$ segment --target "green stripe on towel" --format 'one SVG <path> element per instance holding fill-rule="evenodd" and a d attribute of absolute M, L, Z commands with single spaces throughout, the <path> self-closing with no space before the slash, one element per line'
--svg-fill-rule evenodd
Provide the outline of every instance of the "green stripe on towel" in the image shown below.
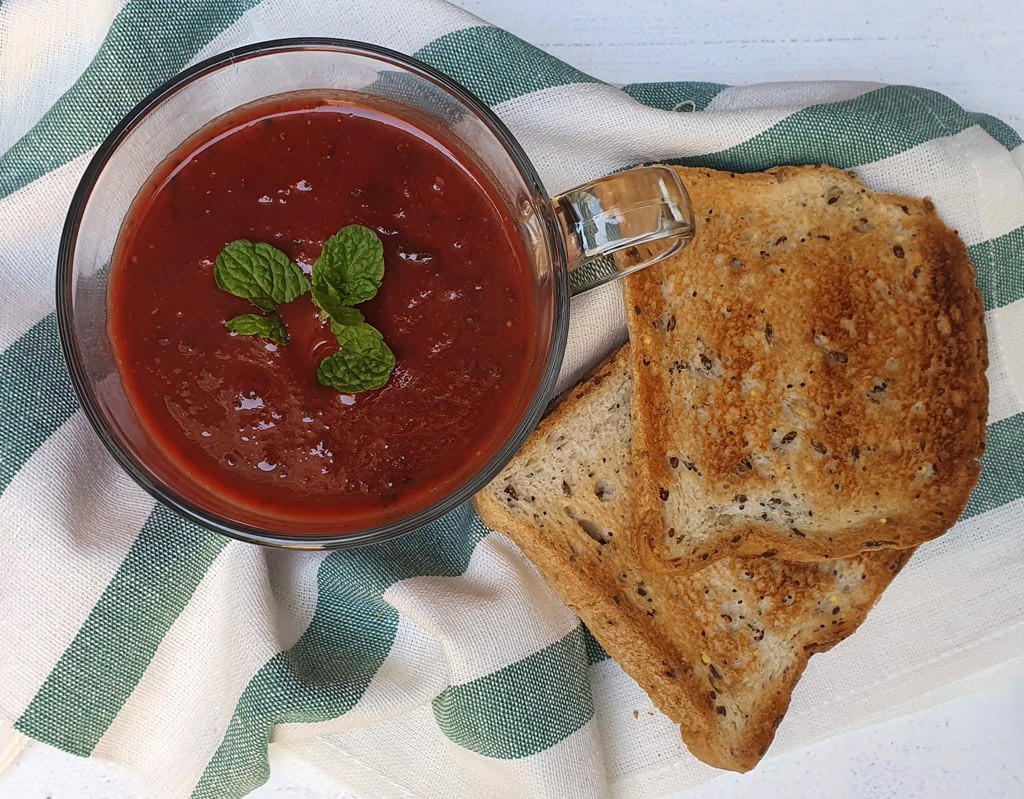
<path fill-rule="evenodd" d="M 415 56 L 453 78 L 490 106 L 533 92 L 567 84 L 600 82 L 502 29 L 489 26 L 482 26 L 458 30 L 440 37 L 416 52 Z"/>
<path fill-rule="evenodd" d="M 621 90 L 637 101 L 648 106 L 662 110 L 683 112 L 704 110 L 714 97 L 727 87 L 723 84 L 700 82 L 659 82 L 657 83 L 636 83 L 623 86 Z"/>
<path fill-rule="evenodd" d="M 849 100 L 810 106 L 792 114 L 763 132 L 740 144 L 715 153 L 680 158 L 670 163 L 745 172 L 763 170 L 773 166 L 827 163 L 840 168 L 847 169 L 891 157 L 930 140 L 956 134 L 977 124 L 975 117 L 948 98 L 933 91 L 907 86 L 886 86 Z"/>
<path fill-rule="evenodd" d="M 593 704 L 587 672 L 588 654 L 582 627 L 577 627 L 563 639 L 519 661 L 483 677 L 464 684 L 450 686 L 433 701 L 434 714 L 440 728 L 448 738 L 466 749 L 491 758 L 512 759 L 530 756 L 555 745 L 586 724 L 593 715 Z"/>
<path fill-rule="evenodd" d="M 59 346 L 55 313 L 51 312 L 0 354 L 0 473 L 0 495 L 4 491 L 34 452 L 79 408 Z"/>
<path fill-rule="evenodd" d="M 1020 499 L 1024 496 L 1024 453 L 1021 448 L 1021 443 L 1024 439 L 1024 412 L 988 425 L 986 433 L 986 450 L 982 460 L 981 476 L 962 517 L 969 518 Z"/>
<path fill-rule="evenodd" d="M 588 664 L 591 665 L 601 662 L 610 658 L 601 645 L 588 630 L 584 627 L 584 638 Z"/>
<path fill-rule="evenodd" d="M 1009 305 L 1024 298 L 1024 227 L 1020 227 L 996 238 L 968 247 L 968 252 L 977 269 L 978 286 L 982 289 L 985 309 L 989 310 Z"/>

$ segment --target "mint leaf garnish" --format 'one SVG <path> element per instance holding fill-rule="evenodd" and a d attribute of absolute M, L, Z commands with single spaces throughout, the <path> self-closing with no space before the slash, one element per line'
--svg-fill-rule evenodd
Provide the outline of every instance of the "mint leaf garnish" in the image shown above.
<path fill-rule="evenodd" d="M 381 284 L 384 272 L 383 244 L 375 232 L 361 225 L 349 225 L 328 239 L 312 270 L 312 281 L 307 281 L 301 269 L 282 252 L 270 245 L 242 240 L 230 242 L 217 257 L 214 271 L 217 284 L 221 289 L 248 300 L 264 311 L 275 311 L 279 305 L 293 301 L 311 289 L 313 300 L 321 310 L 320 320 L 328 322 L 342 350 L 321 360 L 317 373 L 319 383 L 347 394 L 375 389 L 386 384 L 395 366 L 395 358 L 378 330 L 365 322 L 363 314 L 352 306 L 373 298 Z M 275 315 L 244 314 L 224 322 L 237 335 L 256 335 L 283 345 L 289 342 L 289 334 L 282 317 Z"/>
<path fill-rule="evenodd" d="M 325 358 L 317 369 L 317 377 L 321 384 L 345 393 L 353 393 L 380 388 L 387 382 L 395 365 L 395 356 L 384 342 L 380 332 L 366 323 L 341 328 L 336 334 L 342 350 Z"/>
<path fill-rule="evenodd" d="M 288 331 L 282 319 L 278 315 L 268 316 L 262 316 L 254 314 L 243 314 L 226 321 L 225 325 L 233 332 L 240 335 L 255 335 L 285 346 L 289 340 Z"/>
<path fill-rule="evenodd" d="M 338 309 L 338 313 L 329 315 L 332 333 L 337 336 L 341 328 L 348 326 L 354 326 L 363 322 L 365 318 L 361 312 L 354 308 L 346 307 L 342 307 Z"/>
<path fill-rule="evenodd" d="M 268 244 L 237 240 L 228 244 L 216 258 L 214 274 L 218 287 L 234 295 L 248 300 L 264 311 L 275 310 L 279 304 L 290 302 L 305 293 L 309 288 L 309 283 L 299 267 L 282 252 Z"/>
<path fill-rule="evenodd" d="M 373 230 L 361 225 L 349 225 L 327 240 L 321 254 L 314 264 L 312 278 L 312 293 L 314 301 L 335 320 L 344 313 L 343 309 L 373 298 L 382 282 L 384 271 L 383 246 L 381 240 Z"/>

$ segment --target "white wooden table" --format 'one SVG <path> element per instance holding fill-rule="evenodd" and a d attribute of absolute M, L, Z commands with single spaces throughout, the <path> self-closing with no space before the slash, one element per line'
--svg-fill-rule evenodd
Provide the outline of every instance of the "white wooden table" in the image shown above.
<path fill-rule="evenodd" d="M 1018 0 L 950 0 L 943 2 L 864 0 L 854 3 L 742 0 L 724 3 L 639 0 L 455 0 L 458 4 L 599 78 L 616 83 L 667 80 L 702 80 L 733 84 L 789 80 L 850 79 L 915 84 L 943 92 L 971 110 L 981 110 L 1000 117 L 1024 134 L 1024 5 Z M 958 799 L 969 796 L 997 799 L 1024 796 L 1024 682 L 974 694 L 764 762 L 753 774 L 723 776 L 674 799 L 729 799 L 818 796 L 834 799 Z M 0 777 L 0 799 L 148 799 L 125 774 L 114 773 L 106 764 L 75 758 L 34 743 Z M 329 777 L 272 749 L 272 778 L 252 799 L 333 799 L 345 793 Z"/>

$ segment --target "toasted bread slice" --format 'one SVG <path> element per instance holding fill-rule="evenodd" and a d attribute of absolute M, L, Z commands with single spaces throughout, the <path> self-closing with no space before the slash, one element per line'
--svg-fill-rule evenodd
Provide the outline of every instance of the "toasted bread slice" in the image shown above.
<path fill-rule="evenodd" d="M 764 173 L 734 174 L 701 169 L 679 169 L 700 220 L 697 237 L 681 254 L 627 279 L 626 303 L 634 365 L 634 450 L 651 456 L 637 458 L 637 552 L 646 565 L 689 572 L 728 554 L 773 551 L 793 560 L 844 557 L 871 549 L 911 547 L 945 532 L 960 516 L 979 475 L 987 412 L 987 353 L 982 301 L 964 243 L 940 221 L 929 201 L 871 192 L 848 173 L 828 167 L 781 167 Z"/>
<path fill-rule="evenodd" d="M 746 772 L 763 757 L 789 704 L 791 693 L 811 654 L 827 649 L 852 632 L 911 553 L 890 551 L 813 564 L 787 562 L 771 558 L 725 558 L 691 576 L 680 577 L 638 568 L 626 545 L 634 510 L 630 436 L 631 380 L 626 347 L 604 364 L 542 423 L 508 467 L 475 498 L 478 511 L 486 524 L 512 537 L 550 585 L 581 618 L 609 654 L 646 690 L 658 707 L 680 726 L 683 740 L 695 756 L 716 767 Z"/>

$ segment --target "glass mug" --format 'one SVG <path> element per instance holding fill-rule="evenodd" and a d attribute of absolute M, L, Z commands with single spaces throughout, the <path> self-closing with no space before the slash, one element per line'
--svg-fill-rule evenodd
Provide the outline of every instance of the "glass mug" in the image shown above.
<path fill-rule="evenodd" d="M 666 167 L 642 167 L 615 174 L 550 198 L 525 153 L 499 119 L 472 94 L 433 68 L 396 52 L 360 42 L 306 38 L 254 44 L 218 55 L 176 76 L 137 106 L 112 132 L 89 165 L 73 199 L 60 243 L 56 298 L 61 341 L 76 393 L 94 429 L 113 456 L 141 487 L 180 514 L 214 531 L 253 543 L 304 549 L 347 547 L 386 540 L 413 531 L 467 501 L 508 463 L 538 422 L 551 397 L 566 348 L 570 296 L 669 257 L 692 238 L 694 229 L 689 199 L 676 174 Z M 108 283 L 115 244 L 131 204 L 159 164 L 193 133 L 234 108 L 278 94 L 311 89 L 385 101 L 391 113 L 407 113 L 410 123 L 443 131 L 485 172 L 508 205 L 529 259 L 536 324 L 530 344 L 532 372 L 493 449 L 465 468 L 459 482 L 398 517 L 354 531 L 297 526 L 260 512 L 238 508 L 188 476 L 153 442 L 134 411 L 119 377 L 107 332 Z M 612 258 L 612 253 L 642 244 L 646 260 Z"/>

